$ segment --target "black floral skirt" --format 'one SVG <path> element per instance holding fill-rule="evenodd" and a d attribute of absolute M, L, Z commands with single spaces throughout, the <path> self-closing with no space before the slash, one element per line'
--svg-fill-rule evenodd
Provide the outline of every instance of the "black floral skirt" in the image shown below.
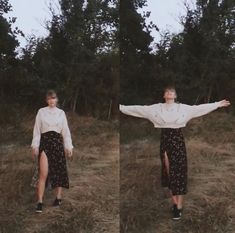
<path fill-rule="evenodd" d="M 161 168 L 161 183 L 163 187 L 167 187 L 171 190 L 173 195 L 183 195 L 187 193 L 187 158 L 185 142 L 181 128 L 161 128 L 161 132 L 160 155 L 162 167 Z M 165 166 L 164 159 L 164 153 L 166 152 L 168 157 L 169 163 L 169 175 L 167 174 L 167 170 Z"/>
<path fill-rule="evenodd" d="M 47 157 L 48 163 L 48 174 L 46 182 L 46 188 L 50 187 L 52 189 L 56 187 L 63 187 L 68 189 L 69 187 L 69 182 L 68 173 L 65 154 L 62 135 L 61 134 L 54 131 L 47 131 L 49 132 L 42 133 L 41 136 L 39 150 L 39 154 L 37 164 L 38 165 L 33 176 L 31 185 L 35 187 L 37 185 L 39 177 L 40 171 L 39 161 L 40 161 L 41 152 L 44 151 Z"/>

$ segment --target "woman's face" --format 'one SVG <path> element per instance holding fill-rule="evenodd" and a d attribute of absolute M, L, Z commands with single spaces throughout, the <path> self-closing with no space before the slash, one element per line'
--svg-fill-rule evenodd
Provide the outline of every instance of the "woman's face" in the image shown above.
<path fill-rule="evenodd" d="M 166 100 L 166 99 L 171 100 L 177 99 L 176 98 L 176 91 L 173 89 L 169 89 L 165 90 L 163 98 Z"/>
<path fill-rule="evenodd" d="M 57 103 L 58 100 L 56 96 L 51 96 L 47 97 L 47 100 L 48 106 L 53 107 L 54 107 L 58 104 Z"/>

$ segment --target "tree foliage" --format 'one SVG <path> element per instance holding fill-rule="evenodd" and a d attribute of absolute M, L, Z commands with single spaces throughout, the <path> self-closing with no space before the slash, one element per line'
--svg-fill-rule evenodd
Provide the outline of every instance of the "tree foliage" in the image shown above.
<path fill-rule="evenodd" d="M 7 13 L 13 9 L 7 0 L 0 0 L 0 106 L 4 113 L 2 117 L 7 121 L 23 106 L 35 109 L 45 104 L 44 95 L 47 89 L 53 88 L 58 92 L 61 107 L 85 115 L 89 115 L 106 119 L 117 115 L 119 98 L 121 103 L 131 104 L 136 103 L 146 103 L 162 101 L 162 90 L 166 85 L 174 84 L 178 91 L 179 100 L 193 104 L 213 101 L 224 98 L 235 99 L 235 2 L 231 0 L 197 0 L 195 10 L 186 5 L 187 15 L 181 18 L 183 30 L 176 34 L 167 32 L 162 35 L 161 40 L 153 45 L 153 38 L 151 32 L 158 29 L 154 22 L 147 23 L 151 13 L 142 11 L 147 4 L 147 0 L 127 0 L 123 1 L 111 0 L 59 0 L 60 12 L 56 13 L 51 7 L 52 18 L 47 23 L 48 36 L 42 38 L 32 35 L 28 40 L 27 46 L 18 55 L 19 47 L 17 35 L 25 35 L 14 25 L 16 17 L 6 18 Z"/>
<path fill-rule="evenodd" d="M 151 53 L 150 40 L 145 40 L 145 37 L 140 35 L 150 36 L 148 32 L 142 27 L 144 18 L 138 21 L 139 28 L 139 32 L 133 30 L 133 26 L 128 19 L 129 24 L 120 22 L 124 33 L 130 31 L 131 38 L 137 38 L 136 43 L 131 43 L 130 40 L 121 40 L 123 47 L 126 51 L 123 56 L 123 75 L 121 75 L 121 81 L 124 87 L 121 90 L 123 97 L 123 102 L 129 103 L 133 102 L 146 103 L 162 101 L 162 90 L 167 85 L 175 85 L 178 91 L 180 101 L 191 103 L 201 103 L 213 101 L 223 98 L 227 98 L 233 100 L 235 97 L 235 73 L 234 66 L 235 58 L 234 54 L 235 48 L 235 2 L 228 0 L 198 0 L 195 9 L 191 9 L 188 5 L 185 5 L 187 12 L 186 16 L 181 19 L 183 30 L 177 34 L 173 34 L 169 32 L 164 33 L 160 41 L 155 45 L 156 49 L 155 53 Z M 133 14 L 128 14 L 135 23 L 136 15 L 141 16 L 136 13 L 136 9 L 132 7 Z M 138 46 L 141 40 L 141 50 Z M 137 98 L 141 95 L 141 100 Z"/>

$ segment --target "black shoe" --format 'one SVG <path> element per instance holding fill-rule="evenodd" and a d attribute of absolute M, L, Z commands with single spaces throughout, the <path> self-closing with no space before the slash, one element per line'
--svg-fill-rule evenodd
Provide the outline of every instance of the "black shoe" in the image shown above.
<path fill-rule="evenodd" d="M 42 211 L 43 203 L 39 202 L 38 202 L 35 212 L 37 213 L 41 213 Z"/>
<path fill-rule="evenodd" d="M 56 207 L 61 205 L 62 204 L 62 200 L 57 198 L 56 198 L 53 203 L 53 206 Z"/>
<path fill-rule="evenodd" d="M 176 209 L 175 207 L 173 211 L 173 215 L 172 219 L 175 220 L 180 220 L 182 215 L 182 209 L 178 209 L 176 206 Z"/>

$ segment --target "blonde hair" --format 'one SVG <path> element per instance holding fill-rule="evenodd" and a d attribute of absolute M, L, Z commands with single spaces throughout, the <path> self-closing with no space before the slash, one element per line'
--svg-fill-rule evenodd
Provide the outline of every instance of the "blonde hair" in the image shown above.
<path fill-rule="evenodd" d="M 46 94 L 46 98 L 51 97 L 55 97 L 53 96 L 57 97 L 56 91 L 52 89 L 51 89 L 47 91 Z"/>
<path fill-rule="evenodd" d="M 174 86 L 168 86 L 164 88 L 164 92 L 166 92 L 168 90 L 173 90 L 176 94 L 176 90 Z"/>

